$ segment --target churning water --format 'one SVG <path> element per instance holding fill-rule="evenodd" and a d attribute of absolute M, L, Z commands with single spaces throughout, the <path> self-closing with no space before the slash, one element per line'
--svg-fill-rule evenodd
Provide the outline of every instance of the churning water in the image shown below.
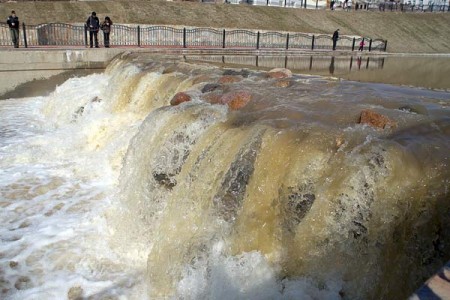
<path fill-rule="evenodd" d="M 69 79 L 48 96 L 0 101 L 0 222 L 0 276 L 1 298 L 8 299 L 301 299 L 398 299 L 407 297 L 450 258 L 450 203 L 449 199 L 450 93 L 381 84 L 360 83 L 328 77 L 297 75 L 283 79 L 269 78 L 266 72 L 187 63 L 176 59 L 158 59 L 142 54 L 129 54 L 115 60 L 104 73 Z M 369 109 L 391 119 L 390 125 L 381 130 L 358 122 L 361 112 Z M 216 102 L 223 94 L 251 95 L 251 101 L 238 111 Z M 193 99 L 174 107 L 169 104 L 175 93 L 184 91 Z"/>

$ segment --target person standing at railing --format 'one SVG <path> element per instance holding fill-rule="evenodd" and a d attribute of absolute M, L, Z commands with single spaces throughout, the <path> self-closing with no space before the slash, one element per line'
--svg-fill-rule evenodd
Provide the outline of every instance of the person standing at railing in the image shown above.
<path fill-rule="evenodd" d="M 364 38 L 363 38 L 360 43 L 359 46 L 358 52 L 359 51 L 363 51 L 365 45 Z"/>
<path fill-rule="evenodd" d="M 104 44 L 105 48 L 109 48 L 110 44 L 110 39 L 111 25 L 113 24 L 111 20 L 107 15 L 105 18 L 105 19 L 100 26 L 101 30 L 102 29 L 104 37 Z"/>
<path fill-rule="evenodd" d="M 98 16 L 97 18 L 96 13 L 95 10 L 87 20 L 86 22 L 87 30 L 89 30 L 90 40 L 90 48 L 94 47 L 93 46 L 93 38 L 94 40 L 96 49 L 97 47 L 98 49 L 98 34 L 99 28 L 100 26 Z"/>
<path fill-rule="evenodd" d="M 333 44 L 333 45 L 332 49 L 335 50 L 336 50 L 336 47 L 337 41 L 339 38 L 339 29 L 337 29 L 333 34 L 332 38 Z"/>
<path fill-rule="evenodd" d="M 7 20 L 7 24 L 9 25 L 12 41 L 13 44 L 15 48 L 19 48 L 19 19 L 16 15 L 14 10 L 13 10 Z"/>

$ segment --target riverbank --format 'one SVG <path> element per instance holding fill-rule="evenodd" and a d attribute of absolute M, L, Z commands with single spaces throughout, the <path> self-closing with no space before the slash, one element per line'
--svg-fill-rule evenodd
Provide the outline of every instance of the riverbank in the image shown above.
<path fill-rule="evenodd" d="M 58 22 L 67 23 L 75 23 L 84 22 L 91 11 L 96 11 L 98 16 L 102 18 L 107 15 L 114 21 L 118 23 L 208 27 L 270 30 L 324 34 L 329 34 L 339 27 L 341 35 L 354 35 L 388 40 L 387 52 L 396 53 L 450 53 L 450 39 L 448 39 L 448 27 L 450 23 L 450 13 L 411 13 L 389 12 L 311 10 L 289 8 L 218 4 L 204 4 L 196 2 L 171 2 L 154 0 L 156 1 L 114 1 L 48 2 L 44 1 L 21 3 L 5 3 L 0 6 L 0 14 L 6 16 L 14 9 L 22 22 L 29 24 L 52 23 Z"/>

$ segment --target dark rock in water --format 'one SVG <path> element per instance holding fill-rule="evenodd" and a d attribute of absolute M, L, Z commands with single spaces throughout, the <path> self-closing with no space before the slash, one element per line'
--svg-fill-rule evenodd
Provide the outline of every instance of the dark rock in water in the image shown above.
<path fill-rule="evenodd" d="M 281 203 L 285 203 L 284 207 L 285 221 L 285 225 L 289 231 L 293 232 L 298 224 L 300 223 L 310 210 L 316 198 L 315 194 L 313 192 L 313 188 L 312 184 L 309 184 L 298 187 L 288 187 L 287 191 L 287 195 L 281 195 L 282 198 L 284 198 Z"/>
<path fill-rule="evenodd" d="M 366 182 L 360 186 L 352 187 L 352 190 L 358 190 L 356 196 L 352 197 L 345 193 L 339 194 L 338 207 L 335 216 L 338 222 L 343 221 L 340 219 L 347 219 L 349 216 L 352 220 L 350 224 L 347 224 L 348 228 L 348 234 L 355 239 L 360 239 L 365 240 L 368 232 L 367 225 L 372 216 L 371 205 L 374 201 L 375 197 L 373 187 Z"/>
<path fill-rule="evenodd" d="M 84 111 L 84 106 L 79 107 L 76 111 L 75 111 L 73 115 L 73 119 L 72 121 L 73 123 L 76 122 L 77 119 L 82 116 L 82 115 Z"/>
<path fill-rule="evenodd" d="M 97 96 L 92 99 L 91 98 L 91 102 L 101 102 L 102 100 Z"/>
<path fill-rule="evenodd" d="M 387 127 L 396 127 L 396 122 L 392 121 L 387 117 L 380 114 L 374 111 L 366 109 L 368 110 L 362 110 L 360 117 L 359 123 L 363 124 L 367 124 L 373 127 L 379 128 L 383 129 Z"/>
<path fill-rule="evenodd" d="M 243 70 L 245 69 L 237 71 L 235 70 L 225 70 L 223 74 L 224 75 L 230 75 L 234 76 L 239 75 L 245 78 L 247 78 L 249 76 L 250 72 L 247 70 Z"/>
<path fill-rule="evenodd" d="M 353 221 L 353 223 L 355 226 L 355 227 L 352 231 L 353 237 L 356 239 L 363 235 L 366 235 L 368 231 L 366 227 L 364 225 L 357 221 Z"/>
<path fill-rule="evenodd" d="M 244 198 L 247 185 L 254 171 L 254 165 L 261 146 L 263 131 L 253 138 L 251 142 L 241 149 L 237 155 L 236 159 L 232 164 L 226 174 L 222 183 L 220 191 L 215 196 L 213 199 L 215 208 L 218 215 L 228 222 L 234 221 L 242 204 Z"/>
<path fill-rule="evenodd" d="M 302 220 L 310 209 L 315 200 L 315 195 L 313 194 L 300 194 L 296 193 L 290 195 L 288 204 L 293 210 L 297 224 Z"/>
<path fill-rule="evenodd" d="M 162 186 L 169 190 L 171 190 L 177 183 L 175 179 L 173 177 L 174 175 L 172 174 L 158 173 L 153 173 L 153 178 Z"/>
<path fill-rule="evenodd" d="M 173 107 L 174 106 L 181 104 L 181 103 L 191 101 L 191 96 L 183 92 L 178 92 L 180 93 L 175 94 L 173 98 L 171 99 L 170 103 Z"/>
<path fill-rule="evenodd" d="M 424 107 L 420 105 L 407 105 L 400 107 L 399 110 L 407 112 L 419 114 L 424 115 L 428 115 L 427 109 Z"/>
<path fill-rule="evenodd" d="M 28 289 L 32 287 L 32 283 L 30 278 L 26 276 L 20 276 L 16 281 L 14 285 L 17 290 L 24 290 Z"/>
<path fill-rule="evenodd" d="M 202 93 L 206 93 L 214 91 L 221 88 L 221 84 L 215 83 L 209 83 L 207 84 L 203 87 L 201 91 Z"/>
<path fill-rule="evenodd" d="M 74 113 L 77 115 L 81 116 L 83 114 L 84 110 L 84 106 L 82 106 Z"/>

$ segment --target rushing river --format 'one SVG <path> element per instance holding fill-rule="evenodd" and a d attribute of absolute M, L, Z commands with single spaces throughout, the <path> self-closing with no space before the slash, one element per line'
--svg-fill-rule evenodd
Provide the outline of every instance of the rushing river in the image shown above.
<path fill-rule="evenodd" d="M 351 81 L 315 75 L 299 75 L 280 79 L 269 77 L 267 70 L 253 70 L 240 67 L 226 68 L 213 64 L 193 63 L 194 58 L 157 59 L 146 54 L 128 54 L 114 60 L 104 72 L 68 79 L 47 96 L 19 98 L 0 101 L 0 288 L 2 299 L 405 299 L 450 258 L 450 150 L 450 91 Z M 375 111 L 391 121 L 383 129 L 358 122 L 363 110 Z M 236 110 L 223 104 L 224 94 L 250 98 L 248 105 Z M 185 92 L 192 100 L 172 107 L 170 100 L 177 92 Z"/>

